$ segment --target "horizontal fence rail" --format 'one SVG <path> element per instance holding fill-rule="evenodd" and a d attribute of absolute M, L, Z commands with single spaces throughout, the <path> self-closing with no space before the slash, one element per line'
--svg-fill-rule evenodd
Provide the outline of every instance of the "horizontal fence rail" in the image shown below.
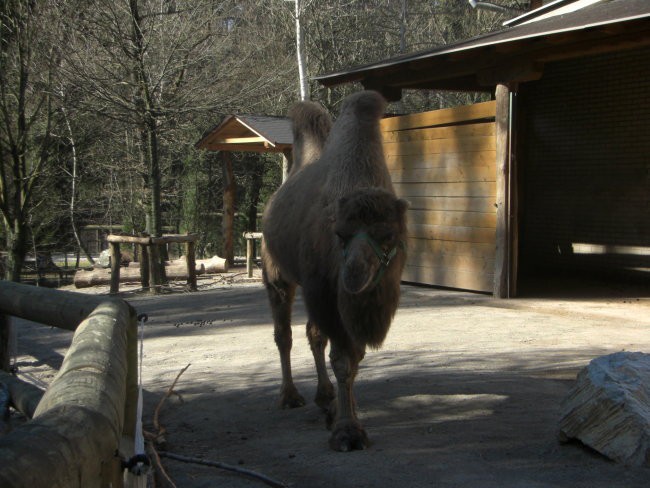
<path fill-rule="evenodd" d="M 20 488 L 124 486 L 122 462 L 116 454 L 120 447 L 132 446 L 135 433 L 138 388 L 137 357 L 137 331 L 135 310 L 123 300 L 40 288 L 0 280 L 0 313 L 6 320 L 0 320 L 1 337 L 7 335 L 8 323 L 6 316 L 14 316 L 48 325 L 75 331 L 71 345 L 56 376 L 41 398 L 38 390 L 31 386 L 13 401 L 15 407 L 33 419 L 0 438 L 0 486 Z M 22 389 L 19 380 L 5 372 L 0 379 L 10 389 Z M 0 343 L 3 355 L 7 357 L 6 344 Z M 123 452 L 129 457 L 133 452 Z"/>

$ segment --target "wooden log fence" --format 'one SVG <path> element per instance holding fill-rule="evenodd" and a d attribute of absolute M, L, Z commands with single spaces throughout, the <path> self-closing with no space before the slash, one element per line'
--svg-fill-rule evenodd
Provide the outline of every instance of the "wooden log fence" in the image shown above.
<path fill-rule="evenodd" d="M 137 327 L 135 310 L 123 300 L 41 288 L 0 280 L 0 320 L 0 360 L 2 365 L 8 364 L 8 315 L 75 331 L 71 345 L 55 378 L 42 396 L 34 387 L 24 388 L 16 378 L 4 373 L 0 377 L 10 390 L 21 391 L 12 396 L 12 404 L 33 419 L 0 438 L 0 486 L 13 488 L 143 486 L 144 479 L 125 472 L 116 451 L 128 458 L 133 455 L 138 391 Z"/>
<path fill-rule="evenodd" d="M 120 244 L 129 243 L 141 246 L 141 262 L 140 275 L 143 289 L 148 289 L 151 285 L 155 293 L 163 283 L 164 277 L 159 274 L 162 267 L 158 265 L 159 257 L 158 247 L 171 243 L 185 243 L 185 252 L 187 275 L 187 283 L 191 291 L 197 291 L 197 282 L 195 266 L 195 243 L 198 239 L 198 235 L 194 234 L 183 235 L 175 234 L 164 235 L 160 237 L 143 237 L 116 235 L 112 234 L 106 237 L 110 247 L 111 265 L 110 293 L 115 294 L 119 293 L 120 273 Z"/>

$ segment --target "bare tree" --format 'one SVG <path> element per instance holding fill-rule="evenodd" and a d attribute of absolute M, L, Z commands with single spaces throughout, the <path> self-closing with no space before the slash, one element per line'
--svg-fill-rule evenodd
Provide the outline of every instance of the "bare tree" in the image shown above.
<path fill-rule="evenodd" d="M 56 20 L 56 4 L 44 1 L 34 1 L 6 0 L 0 8 L 0 210 L 8 254 L 4 278 L 14 281 L 19 281 L 23 260 L 27 252 L 30 214 L 35 202 L 35 191 L 50 159 L 54 143 L 51 131 L 56 123 L 52 92 L 58 67 L 59 57 L 50 35 Z"/>

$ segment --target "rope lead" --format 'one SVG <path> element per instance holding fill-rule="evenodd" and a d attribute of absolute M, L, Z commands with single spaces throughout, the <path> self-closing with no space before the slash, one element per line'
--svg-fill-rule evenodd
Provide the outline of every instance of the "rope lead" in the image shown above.
<path fill-rule="evenodd" d="M 134 437 L 134 456 L 122 463 L 124 469 L 128 469 L 133 474 L 137 476 L 146 475 L 151 467 L 150 461 L 145 452 L 142 419 L 142 405 L 143 401 L 142 378 L 143 347 L 144 331 L 144 325 L 148 318 L 147 314 L 141 314 L 136 317 L 140 324 L 139 345 L 138 386 L 137 414 L 136 415 L 136 425 Z"/>

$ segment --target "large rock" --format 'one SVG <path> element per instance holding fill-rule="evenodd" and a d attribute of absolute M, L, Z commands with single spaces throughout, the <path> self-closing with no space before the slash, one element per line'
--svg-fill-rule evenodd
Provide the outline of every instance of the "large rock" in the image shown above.
<path fill-rule="evenodd" d="M 593 359 L 578 375 L 576 383 L 563 402 L 563 414 L 560 421 L 559 439 L 563 442 L 576 439 L 613 460 L 628 465 L 650 465 L 650 355 L 639 352 L 621 352 Z"/>

